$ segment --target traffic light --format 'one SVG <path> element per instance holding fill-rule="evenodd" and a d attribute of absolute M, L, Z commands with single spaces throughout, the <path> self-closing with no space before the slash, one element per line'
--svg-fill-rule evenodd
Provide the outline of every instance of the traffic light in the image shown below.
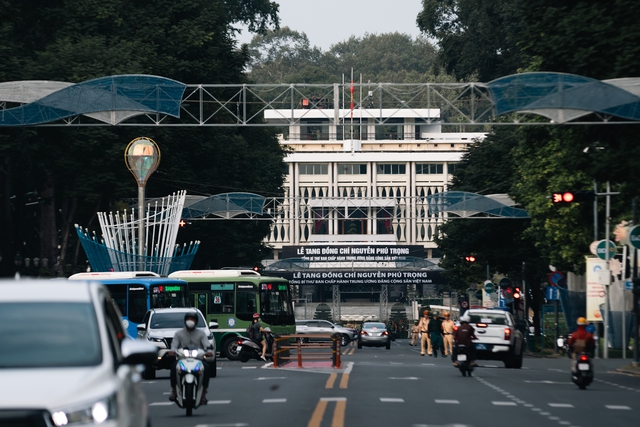
<path fill-rule="evenodd" d="M 514 299 L 514 292 L 513 288 L 509 285 L 503 288 L 503 295 L 506 300 L 509 301 L 513 299 Z"/>
<path fill-rule="evenodd" d="M 182 218 L 179 222 L 179 226 L 182 228 L 185 227 L 186 223 L 187 224 L 185 220 L 183 219 Z"/>
<path fill-rule="evenodd" d="M 568 191 L 552 192 L 551 199 L 553 204 L 567 204 L 583 202 L 592 201 L 594 197 L 594 191 L 590 190 L 581 191 Z"/>
<path fill-rule="evenodd" d="M 513 296 L 514 300 L 520 300 L 521 296 L 521 292 L 519 287 L 515 287 L 513 291 Z"/>
<path fill-rule="evenodd" d="M 464 257 L 465 261 L 473 263 L 474 262 L 476 262 L 476 257 L 471 255 Z"/>

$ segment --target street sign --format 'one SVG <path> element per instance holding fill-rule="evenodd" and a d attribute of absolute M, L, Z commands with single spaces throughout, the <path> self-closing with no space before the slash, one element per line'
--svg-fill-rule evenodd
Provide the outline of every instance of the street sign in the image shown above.
<path fill-rule="evenodd" d="M 625 290 L 633 290 L 633 282 L 631 281 L 625 281 Z"/>
<path fill-rule="evenodd" d="M 630 230 L 629 235 L 629 241 L 632 246 L 637 249 L 640 249 L 640 226 L 635 226 Z"/>
<path fill-rule="evenodd" d="M 493 293 L 495 289 L 495 285 L 489 280 L 486 280 L 484 283 L 484 288 L 485 292 L 489 294 Z"/>
<path fill-rule="evenodd" d="M 565 278 L 565 274 L 560 271 L 553 271 L 555 272 L 551 272 L 548 276 L 548 283 L 552 286 L 558 286 L 558 284 L 561 280 Z"/>
<path fill-rule="evenodd" d="M 558 300 L 559 298 L 559 292 L 557 287 L 553 286 L 548 286 L 544 289 L 546 290 L 545 295 L 546 299 L 549 300 Z"/>
<path fill-rule="evenodd" d="M 616 251 L 616 247 L 615 243 L 610 240 L 602 240 L 597 243 L 596 249 L 596 254 L 599 258 L 604 260 L 608 259 L 612 259 L 615 255 Z M 609 246 L 609 253 L 608 258 L 606 251 L 607 241 Z"/>

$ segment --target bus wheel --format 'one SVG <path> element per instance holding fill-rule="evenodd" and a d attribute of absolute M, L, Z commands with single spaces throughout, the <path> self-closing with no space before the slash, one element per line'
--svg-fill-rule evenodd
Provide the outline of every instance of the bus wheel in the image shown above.
<path fill-rule="evenodd" d="M 237 342 L 237 338 L 233 337 L 228 339 L 224 342 L 223 347 L 225 357 L 229 360 L 239 360 L 238 346 Z"/>

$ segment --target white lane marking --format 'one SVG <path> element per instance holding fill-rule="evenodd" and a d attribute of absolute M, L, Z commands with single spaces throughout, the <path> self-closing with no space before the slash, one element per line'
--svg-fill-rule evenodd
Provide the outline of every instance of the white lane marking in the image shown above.
<path fill-rule="evenodd" d="M 499 367 L 496 365 L 481 365 L 484 367 L 495 368 Z"/>
<path fill-rule="evenodd" d="M 345 401 L 347 400 L 346 397 L 332 397 L 334 398 L 328 397 L 323 397 L 325 398 L 320 398 L 320 401 L 332 402 Z"/>
<path fill-rule="evenodd" d="M 257 369 L 257 367 L 255 366 L 251 366 L 247 367 L 242 367 L 242 369 Z"/>
<path fill-rule="evenodd" d="M 208 401 L 208 405 L 225 404 L 230 404 L 231 402 L 231 400 L 211 400 L 213 401 Z"/>
<path fill-rule="evenodd" d="M 380 401 L 382 402 L 386 402 L 403 403 L 404 401 L 404 399 L 400 398 L 382 398 L 381 396 Z"/>
<path fill-rule="evenodd" d="M 390 377 L 387 379 L 402 380 L 418 380 L 418 378 L 416 377 Z"/>
<path fill-rule="evenodd" d="M 243 423 L 231 423 L 219 424 L 215 423 L 217 424 L 199 424 L 194 427 L 245 427 L 249 426 L 249 424 Z"/>
<path fill-rule="evenodd" d="M 551 407 L 558 408 L 573 408 L 574 406 L 573 404 L 563 403 L 549 403 L 547 404 Z"/>
<path fill-rule="evenodd" d="M 513 402 L 505 401 L 492 401 L 492 404 L 498 406 L 517 406 L 517 403 Z"/>
<path fill-rule="evenodd" d="M 152 402 L 154 403 L 149 403 L 148 406 L 166 406 L 176 404 L 173 402 Z"/>
<path fill-rule="evenodd" d="M 420 365 L 427 366 L 435 366 L 435 364 L 433 363 L 423 363 Z"/>
<path fill-rule="evenodd" d="M 390 362 L 391 365 L 401 365 L 404 363 L 398 362 Z"/>
<path fill-rule="evenodd" d="M 630 410 L 632 409 L 628 406 L 620 405 L 606 405 L 604 406 L 608 409 L 615 410 Z"/>
<path fill-rule="evenodd" d="M 284 403 L 288 400 L 285 398 L 278 398 L 274 399 L 263 399 L 262 403 Z"/>
<path fill-rule="evenodd" d="M 268 380 L 281 379 L 285 379 L 288 377 L 259 377 L 255 380 Z"/>
<path fill-rule="evenodd" d="M 461 403 L 457 400 L 436 399 L 435 399 L 435 403 L 442 404 L 459 404 Z"/>
<path fill-rule="evenodd" d="M 528 383 L 549 384 L 571 384 L 571 382 L 562 382 L 546 380 L 538 381 L 526 380 L 523 382 Z"/>

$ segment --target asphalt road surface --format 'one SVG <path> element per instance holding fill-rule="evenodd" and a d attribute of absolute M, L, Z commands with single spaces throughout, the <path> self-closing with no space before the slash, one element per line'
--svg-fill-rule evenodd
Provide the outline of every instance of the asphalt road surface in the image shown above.
<path fill-rule="evenodd" d="M 358 350 L 353 342 L 341 350 L 343 369 L 321 368 L 274 368 L 271 364 L 255 361 L 244 363 L 218 359 L 217 378 L 212 378 L 208 395 L 209 404 L 195 410 L 192 417 L 186 417 L 185 411 L 168 401 L 169 389 L 168 371 L 159 371 L 157 380 L 143 381 L 153 427 L 345 427 L 355 426 L 432 427 L 439 426 L 460 427 L 567 426 L 580 427 L 631 426 L 640 425 L 640 377 L 618 373 L 614 369 L 629 364 L 628 360 L 595 360 L 595 380 L 587 390 L 581 391 L 570 380 L 568 359 L 540 358 L 525 358 L 522 369 L 506 369 L 501 362 L 481 361 L 471 377 L 464 377 L 453 367 L 449 358 L 420 356 L 419 348 L 409 346 L 407 340 L 398 340 L 392 343 L 391 349 L 366 347 Z"/>

